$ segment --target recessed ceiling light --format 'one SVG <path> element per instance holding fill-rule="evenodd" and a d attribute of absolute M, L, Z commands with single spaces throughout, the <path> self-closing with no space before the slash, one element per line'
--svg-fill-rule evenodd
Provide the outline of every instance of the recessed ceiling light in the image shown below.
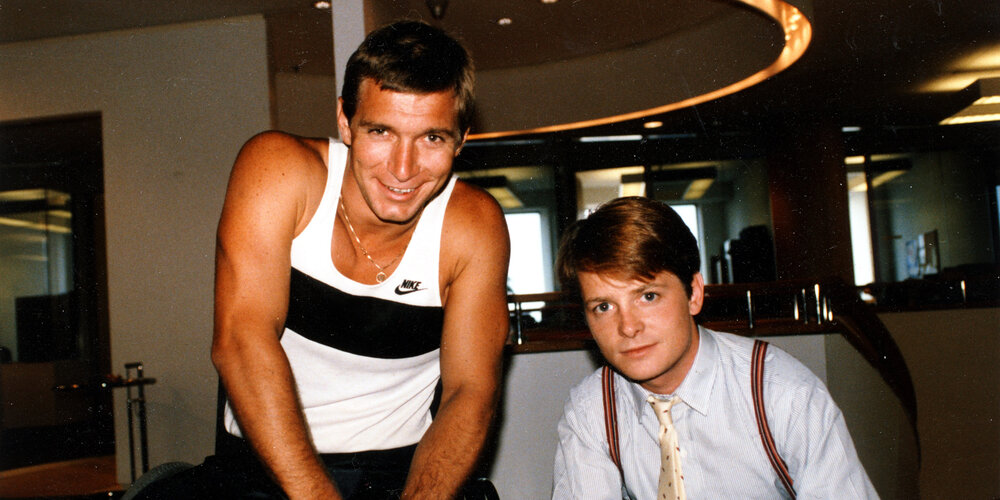
<path fill-rule="evenodd" d="M 644 128 L 648 129 L 652 129 L 662 127 L 664 122 L 660 121 L 648 121 L 643 124 Z"/>
<path fill-rule="evenodd" d="M 507 17 L 504 17 L 497 20 L 497 24 L 500 26 L 508 26 L 512 24 L 512 19 Z"/>
<path fill-rule="evenodd" d="M 576 140 L 582 143 L 605 142 L 637 141 L 643 140 L 643 136 L 639 134 L 632 134 L 630 135 L 598 136 L 586 136 L 577 138 Z"/>
<path fill-rule="evenodd" d="M 558 2 L 558 0 L 540 0 L 541 3 L 546 4 L 553 4 Z"/>
<path fill-rule="evenodd" d="M 317 9 L 327 10 L 331 8 L 331 3 L 328 1 L 316 1 L 313 6 Z"/>

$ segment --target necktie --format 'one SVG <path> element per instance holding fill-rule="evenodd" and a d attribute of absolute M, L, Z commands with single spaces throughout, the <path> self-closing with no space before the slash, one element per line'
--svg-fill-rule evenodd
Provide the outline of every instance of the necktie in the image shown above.
<path fill-rule="evenodd" d="M 661 470 L 659 479 L 657 500 L 686 500 L 681 469 L 678 438 L 671 417 L 670 408 L 681 400 L 675 396 L 668 400 L 663 400 L 649 395 L 648 401 L 653 408 L 660 423 L 659 436 L 659 442 L 661 450 Z"/>

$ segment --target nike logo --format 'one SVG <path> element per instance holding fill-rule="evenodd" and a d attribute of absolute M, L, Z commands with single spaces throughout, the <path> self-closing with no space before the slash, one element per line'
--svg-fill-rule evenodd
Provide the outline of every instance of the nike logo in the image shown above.
<path fill-rule="evenodd" d="M 402 283 L 398 285 L 395 289 L 395 293 L 398 295 L 404 295 L 422 290 L 426 290 L 426 288 L 420 288 L 421 282 L 419 281 L 408 280 L 404 279 Z"/>

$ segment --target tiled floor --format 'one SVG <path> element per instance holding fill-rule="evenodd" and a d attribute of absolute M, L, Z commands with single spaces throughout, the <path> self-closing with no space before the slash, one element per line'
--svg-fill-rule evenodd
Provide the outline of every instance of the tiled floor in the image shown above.
<path fill-rule="evenodd" d="M 116 476 L 115 460 L 113 456 L 93 457 L 8 470 L 0 472 L 0 499 L 15 498 L 59 498 L 72 497 L 117 498 L 123 487 L 117 483 Z"/>

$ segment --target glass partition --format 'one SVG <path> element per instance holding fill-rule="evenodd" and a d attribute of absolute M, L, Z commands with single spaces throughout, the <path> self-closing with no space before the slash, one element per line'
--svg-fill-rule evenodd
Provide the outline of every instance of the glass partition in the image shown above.
<path fill-rule="evenodd" d="M 876 282 L 894 282 L 931 277 L 945 273 L 964 272 L 993 268 L 995 263 L 996 194 L 999 165 L 995 156 L 956 151 L 889 155 L 873 155 L 865 165 L 875 265 Z"/>
<path fill-rule="evenodd" d="M 35 362 L 76 359 L 80 353 L 78 334 L 73 313 L 73 253 L 72 208 L 69 194 L 47 189 L 30 189 L 0 192 L 0 331 L 0 352 L 8 361 Z"/>
<path fill-rule="evenodd" d="M 544 166 L 515 166 L 492 169 L 458 172 L 457 176 L 470 183 L 482 187 L 497 199 L 504 211 L 511 241 L 511 256 L 508 277 L 508 294 L 532 294 L 555 290 L 553 267 L 558 236 L 555 218 L 556 194 L 552 168 Z"/>
<path fill-rule="evenodd" d="M 83 115 L 0 124 L 0 236 L 0 443 L 0 470 L 4 470 L 114 452 L 111 388 L 104 383 L 110 373 L 110 347 L 107 326 L 103 209 L 103 159 L 100 115 Z"/>

